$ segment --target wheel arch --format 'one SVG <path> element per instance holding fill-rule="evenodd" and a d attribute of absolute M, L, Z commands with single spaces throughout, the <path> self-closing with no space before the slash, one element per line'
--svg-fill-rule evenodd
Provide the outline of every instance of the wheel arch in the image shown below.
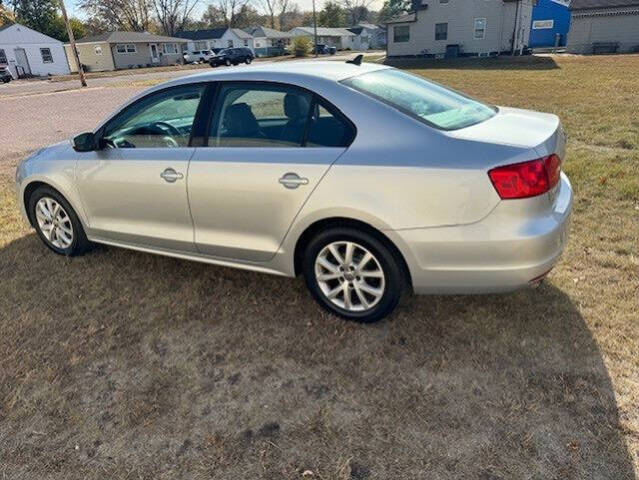
<path fill-rule="evenodd" d="M 62 190 L 51 183 L 40 179 L 34 179 L 28 183 L 24 188 L 22 196 L 22 200 L 27 218 L 31 226 L 35 228 L 35 220 L 29 208 L 29 200 L 32 194 L 40 187 L 46 187 L 51 189 L 64 198 L 73 209 L 81 224 L 86 230 L 86 225 L 82 213 L 70 198 L 70 196 L 65 194 Z"/>
<path fill-rule="evenodd" d="M 296 277 L 301 274 L 302 268 L 303 253 L 306 247 L 315 234 L 328 228 L 341 227 L 348 227 L 360 229 L 373 236 L 388 247 L 397 260 L 405 276 L 407 284 L 412 287 L 412 279 L 409 267 L 404 256 L 400 250 L 391 239 L 380 230 L 365 222 L 351 218 L 345 217 L 330 217 L 318 220 L 308 226 L 299 236 L 295 245 L 294 254 L 294 269 Z"/>

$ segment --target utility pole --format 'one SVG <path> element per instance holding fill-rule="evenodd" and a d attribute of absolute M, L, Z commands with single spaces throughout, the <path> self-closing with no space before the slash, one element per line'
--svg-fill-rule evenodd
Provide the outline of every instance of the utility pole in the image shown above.
<path fill-rule="evenodd" d="M 78 52 L 76 47 L 75 40 L 71 25 L 69 21 L 68 17 L 64 3 L 64 0 L 59 0 L 63 17 L 65 22 L 68 34 L 72 52 L 76 63 L 79 76 L 82 88 L 87 86 L 87 85 L 82 65 L 79 58 Z"/>
<path fill-rule="evenodd" d="M 314 36 L 314 45 L 315 57 L 318 57 L 317 35 L 317 22 L 316 15 L 315 0 L 313 0 L 312 4 L 313 12 L 313 16 Z"/>

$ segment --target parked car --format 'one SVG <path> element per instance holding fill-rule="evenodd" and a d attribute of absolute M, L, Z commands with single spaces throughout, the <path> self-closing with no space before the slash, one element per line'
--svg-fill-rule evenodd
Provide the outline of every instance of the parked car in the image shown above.
<path fill-rule="evenodd" d="M 201 62 L 209 62 L 214 55 L 211 50 L 199 50 L 201 51 L 184 52 L 183 57 L 186 63 Z"/>
<path fill-rule="evenodd" d="M 8 83 L 12 80 L 12 76 L 10 72 L 5 68 L 7 67 L 0 67 L 0 81 L 3 83 Z"/>
<path fill-rule="evenodd" d="M 256 56 L 250 48 L 230 48 L 222 50 L 212 58 L 209 63 L 212 67 L 216 67 L 220 65 L 224 65 L 228 66 L 235 65 L 242 63 L 250 64 Z"/>
<path fill-rule="evenodd" d="M 288 276 L 303 275 L 313 297 L 328 311 L 352 320 L 370 322 L 392 313 L 403 292 L 463 294 L 510 291 L 539 283 L 557 262 L 567 240 L 572 201 L 572 187 L 560 167 L 565 154 L 565 135 L 557 115 L 488 105 L 406 72 L 378 64 L 359 64 L 360 58 L 348 61 L 282 63 L 178 78 L 141 93 L 93 131 L 43 149 L 19 163 L 16 174 L 19 206 L 46 246 L 56 253 L 69 256 L 83 253 L 95 242 L 226 266 Z"/>
<path fill-rule="evenodd" d="M 337 51 L 336 47 L 323 44 L 318 44 L 317 43 L 316 48 L 313 48 L 312 52 L 314 55 L 316 50 L 319 55 L 334 55 Z"/>

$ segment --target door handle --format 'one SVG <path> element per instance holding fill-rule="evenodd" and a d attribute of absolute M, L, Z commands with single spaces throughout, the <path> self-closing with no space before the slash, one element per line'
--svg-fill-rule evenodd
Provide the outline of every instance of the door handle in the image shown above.
<path fill-rule="evenodd" d="M 286 189 L 293 189 L 297 188 L 301 185 L 307 185 L 310 181 L 306 178 L 299 177 L 296 173 L 290 172 L 284 175 L 279 179 L 279 183 L 283 185 Z"/>
<path fill-rule="evenodd" d="M 176 171 L 172 168 L 166 168 L 160 175 L 160 177 L 164 179 L 165 181 L 169 183 L 173 183 L 177 181 L 178 179 L 182 179 L 184 177 L 182 173 Z"/>

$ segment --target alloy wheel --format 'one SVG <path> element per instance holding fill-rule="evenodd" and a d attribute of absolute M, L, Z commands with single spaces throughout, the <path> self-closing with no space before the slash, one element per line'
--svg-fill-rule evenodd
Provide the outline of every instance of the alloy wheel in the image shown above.
<path fill-rule="evenodd" d="M 63 207 L 55 200 L 49 197 L 43 197 L 37 202 L 35 210 L 36 218 L 39 228 L 43 235 L 50 244 L 59 249 L 67 249 L 73 244 L 73 228 L 71 219 Z"/>
<path fill-rule="evenodd" d="M 385 292 L 385 275 L 380 263 L 377 259 L 368 249 L 357 243 L 350 241 L 336 241 L 324 247 L 317 256 L 315 263 L 315 278 L 322 293 L 333 305 L 350 312 L 362 312 L 370 310 L 378 304 Z"/>

